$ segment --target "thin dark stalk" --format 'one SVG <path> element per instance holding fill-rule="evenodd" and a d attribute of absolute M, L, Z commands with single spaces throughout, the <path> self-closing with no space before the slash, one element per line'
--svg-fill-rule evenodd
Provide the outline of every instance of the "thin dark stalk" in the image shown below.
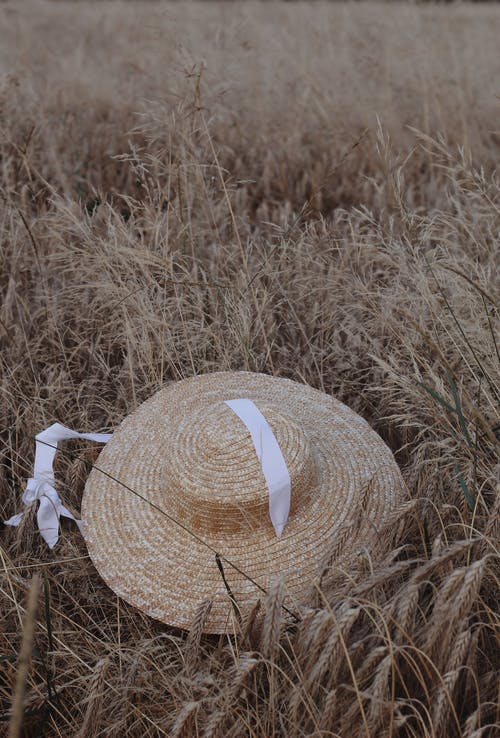
<path fill-rule="evenodd" d="M 224 570 L 221 559 L 219 554 L 216 554 L 215 558 L 217 566 L 221 575 L 223 582 L 232 605 L 238 622 L 241 622 L 241 612 L 236 599 L 233 594 L 229 584 L 225 576 Z"/>

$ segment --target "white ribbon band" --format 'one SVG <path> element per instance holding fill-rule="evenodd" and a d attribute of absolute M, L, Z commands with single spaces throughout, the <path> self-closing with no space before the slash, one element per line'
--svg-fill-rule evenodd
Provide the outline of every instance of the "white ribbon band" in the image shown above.
<path fill-rule="evenodd" d="M 81 523 L 63 504 L 55 488 L 53 465 L 58 443 L 63 440 L 79 438 L 104 443 L 110 440 L 113 434 L 102 434 L 80 433 L 72 430 L 56 422 L 45 430 L 37 434 L 33 478 L 29 479 L 21 500 L 27 505 L 39 499 L 39 506 L 37 514 L 38 526 L 42 536 L 52 550 L 58 540 L 59 522 L 61 516 L 69 518 L 75 521 L 81 532 Z M 18 526 L 21 522 L 25 512 L 21 512 L 4 521 L 6 525 Z"/>
<path fill-rule="evenodd" d="M 253 402 L 248 399 L 242 398 L 224 401 L 243 422 L 250 433 L 258 459 L 259 459 L 269 492 L 269 513 L 277 536 L 280 537 L 287 521 L 290 509 L 291 493 L 291 482 L 289 472 L 284 458 L 276 438 L 268 422 Z"/>
<path fill-rule="evenodd" d="M 74 520 L 81 532 L 81 522 L 63 504 L 55 488 L 53 464 L 59 441 L 79 438 L 106 444 L 111 438 L 113 434 L 78 433 L 56 422 L 45 430 L 37 434 L 33 477 L 28 480 L 22 499 L 26 506 L 38 500 L 37 523 L 42 536 L 51 549 L 57 544 L 59 531 L 59 521 L 61 516 Z M 251 435 L 257 456 L 260 462 L 269 492 L 269 512 L 277 537 L 281 536 L 289 515 L 291 494 L 291 485 L 290 476 L 282 452 L 271 428 L 265 418 L 251 400 L 241 398 L 225 402 L 244 423 Z M 7 526 L 19 526 L 25 513 L 21 512 L 4 521 Z"/>

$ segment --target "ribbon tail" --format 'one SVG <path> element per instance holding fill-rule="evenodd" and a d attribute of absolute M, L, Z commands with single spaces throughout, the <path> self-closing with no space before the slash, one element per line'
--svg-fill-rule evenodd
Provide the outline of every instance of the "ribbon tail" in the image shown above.
<path fill-rule="evenodd" d="M 271 520 L 278 539 L 282 534 L 288 519 L 290 508 L 290 488 L 289 484 L 279 481 L 269 485 L 269 511 Z"/>
<path fill-rule="evenodd" d="M 275 523 L 272 519 L 274 529 L 277 537 L 280 538 L 283 532 L 285 525 L 284 523 L 279 524 Z"/>
<path fill-rule="evenodd" d="M 82 521 L 76 518 L 65 506 L 61 504 L 60 508 L 60 512 L 61 516 L 63 516 L 73 520 L 76 524 L 79 529 L 80 532 L 83 536 L 83 526 Z"/>
<path fill-rule="evenodd" d="M 23 512 L 16 514 L 7 520 L 3 521 L 5 525 L 7 525 L 17 527 L 21 522 L 24 516 L 24 512 Z"/>
<path fill-rule="evenodd" d="M 224 401 L 244 423 L 251 436 L 257 456 L 259 460 L 269 493 L 269 515 L 277 537 L 281 537 L 289 516 L 291 500 L 291 481 L 289 471 L 277 440 L 271 427 L 256 405 L 246 397 Z"/>
<path fill-rule="evenodd" d="M 40 532 L 47 544 L 52 550 L 58 541 L 59 527 L 59 513 L 53 501 L 43 495 L 40 499 L 40 503 L 37 515 L 37 519 Z"/>

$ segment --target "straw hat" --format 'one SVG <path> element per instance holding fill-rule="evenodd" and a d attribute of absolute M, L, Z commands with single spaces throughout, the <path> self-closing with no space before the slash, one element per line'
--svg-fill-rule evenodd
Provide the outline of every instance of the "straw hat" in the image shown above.
<path fill-rule="evenodd" d="M 327 554 L 336 550 L 344 564 L 376 542 L 377 532 L 403 491 L 400 472 L 388 447 L 362 418 L 331 396 L 291 380 L 246 372 L 223 372 L 188 378 L 159 391 L 125 419 L 102 452 L 87 481 L 82 506 L 83 529 L 91 559 L 112 591 L 154 618 L 181 628 L 188 628 L 200 603 L 208 598 L 214 602 L 204 630 L 216 634 L 235 631 L 235 600 L 243 617 L 276 576 L 285 578 L 290 610 L 303 603 Z M 241 398 L 251 399 L 270 426 L 281 451 L 291 482 L 291 509 L 282 534 L 278 536 L 269 515 L 269 489 L 249 429 L 225 401 Z M 349 532 L 349 522 L 362 517 L 354 535 Z M 215 551 L 220 554 L 224 577 L 216 561 Z"/>

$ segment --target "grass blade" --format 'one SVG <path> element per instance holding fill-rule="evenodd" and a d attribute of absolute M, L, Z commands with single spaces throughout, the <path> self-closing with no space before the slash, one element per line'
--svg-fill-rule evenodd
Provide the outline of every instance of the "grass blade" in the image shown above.
<path fill-rule="evenodd" d="M 423 383 L 417 380 L 417 384 L 423 389 L 435 400 L 443 407 L 447 410 L 451 412 L 455 413 L 457 412 L 456 408 L 449 403 L 440 395 L 435 390 Z"/>
<path fill-rule="evenodd" d="M 454 465 L 454 472 L 461 487 L 467 502 L 470 510 L 474 511 L 475 506 L 475 502 L 462 475 L 460 471 L 456 465 Z"/>
<path fill-rule="evenodd" d="M 460 399 L 456 385 L 451 374 L 451 372 L 447 371 L 448 380 L 455 404 L 456 413 L 457 413 L 460 426 L 466 439 L 467 443 L 470 448 L 473 448 L 474 445 L 471 438 L 467 428 L 467 424 L 465 418 L 463 414 L 462 407 Z"/>

